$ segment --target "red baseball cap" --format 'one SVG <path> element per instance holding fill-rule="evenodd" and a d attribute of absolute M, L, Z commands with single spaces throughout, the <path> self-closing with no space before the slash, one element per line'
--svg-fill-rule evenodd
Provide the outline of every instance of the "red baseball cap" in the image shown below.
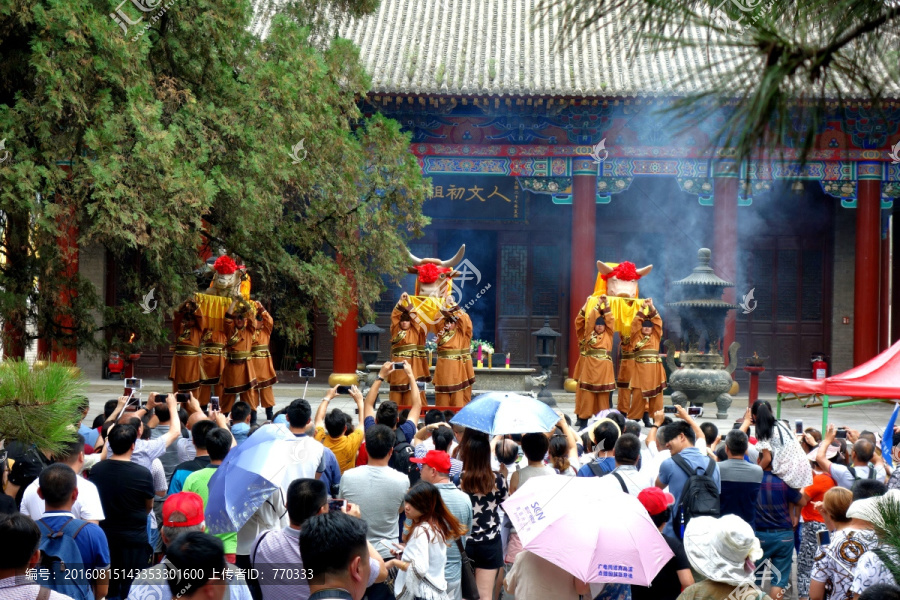
<path fill-rule="evenodd" d="M 645 489 L 640 492 L 637 498 L 645 508 L 651 516 L 659 514 L 666 510 L 666 508 L 675 503 L 675 497 L 671 494 L 665 492 L 654 486 Z"/>
<path fill-rule="evenodd" d="M 443 451 L 431 450 L 422 458 L 412 458 L 408 460 L 413 463 L 427 465 L 442 473 L 449 474 L 451 467 L 451 463 L 449 455 Z"/>
<path fill-rule="evenodd" d="M 197 525 L 204 522 L 204 506 L 202 497 L 194 492 L 179 492 L 168 497 L 165 501 L 162 509 L 163 525 L 169 527 L 187 527 Z M 184 521 L 178 520 L 174 522 L 171 518 L 174 513 L 181 513 L 185 519 Z"/>

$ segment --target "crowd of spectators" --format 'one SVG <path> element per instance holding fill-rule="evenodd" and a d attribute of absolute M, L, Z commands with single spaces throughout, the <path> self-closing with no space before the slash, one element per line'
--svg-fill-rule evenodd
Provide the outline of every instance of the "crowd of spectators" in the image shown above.
<path fill-rule="evenodd" d="M 415 404 L 402 412 L 392 401 L 377 402 L 380 384 L 393 366 L 387 362 L 366 397 L 354 386 L 350 392 L 359 417 L 329 407 L 338 389 L 329 390 L 314 412 L 307 400 L 296 399 L 265 424 L 251 425 L 251 406 L 237 401 L 229 415 L 203 410 L 195 398 L 178 404 L 174 395 L 151 395 L 145 407 L 126 411 L 127 397 L 108 402 L 91 427 L 75 423 L 72 440 L 52 454 L 8 440 L 0 498 L 0 598 L 15 600 L 165 600 L 185 597 L 212 600 L 304 600 L 311 598 L 455 600 L 463 598 L 462 573 L 471 563 L 481 599 L 727 599 L 742 585 L 768 591 L 757 597 L 778 600 L 788 592 L 809 600 L 897 597 L 896 551 L 885 538 L 884 512 L 900 513 L 900 478 L 881 454 L 878 435 L 829 427 L 823 433 L 810 428 L 799 433 L 774 417 L 767 402 L 758 402 L 723 436 L 713 422 L 698 423 L 680 406 L 672 417 L 659 410 L 648 429 L 613 410 L 577 432 L 564 414 L 552 431 L 498 437 L 449 423 L 455 413 Z M 525 548 L 502 504 L 532 480 L 545 477 L 595 478 L 604 494 L 628 494 L 641 504 L 673 555 L 648 586 L 613 584 L 591 585 Z M 262 427 L 279 427 L 291 434 L 290 482 L 267 497 L 245 524 L 233 531 L 209 534 L 205 514 L 217 469 Z M 84 576 L 72 580 L 53 574 L 62 564 Z"/>

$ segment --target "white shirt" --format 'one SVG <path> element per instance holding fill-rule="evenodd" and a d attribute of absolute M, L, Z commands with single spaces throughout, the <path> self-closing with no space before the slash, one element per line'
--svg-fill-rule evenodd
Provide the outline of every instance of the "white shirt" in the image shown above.
<path fill-rule="evenodd" d="M 105 516 L 99 496 L 96 485 L 79 475 L 75 479 L 79 496 L 72 507 L 71 511 L 75 518 L 84 520 L 99 521 L 105 520 Z M 34 520 L 42 518 L 45 511 L 45 504 L 38 494 L 39 480 L 35 480 L 23 492 L 20 511 Z"/>
<path fill-rule="evenodd" d="M 651 454 L 653 454 L 653 458 L 645 463 L 642 463 L 641 473 L 646 475 L 651 481 L 655 482 L 658 477 L 661 464 L 667 459 L 671 457 L 671 452 L 667 449 L 660 451 L 656 451 L 655 443 L 651 449 Z"/>
<path fill-rule="evenodd" d="M 285 503 L 286 494 L 282 494 L 282 490 L 277 489 L 266 501 L 237 532 L 237 555 L 249 555 L 256 540 L 262 533 L 272 530 L 282 530 L 290 524 Z"/>
<path fill-rule="evenodd" d="M 40 592 L 41 587 L 37 582 L 33 582 L 27 579 L 27 577 L 22 576 L 18 577 L 11 577 L 0 579 L 0 597 L 4 600 L 35 600 Z M 52 590 L 49 593 L 48 600 L 73 600 L 70 596 L 64 595 Z"/>
<path fill-rule="evenodd" d="M 627 465 L 623 465 L 616 468 L 612 473 L 617 473 L 623 480 L 628 490 L 629 494 L 636 497 L 642 490 L 654 485 L 655 479 L 651 481 L 645 472 L 637 470 L 634 466 Z M 609 489 L 621 492 L 622 488 L 618 479 L 614 475 L 610 474 L 600 478 L 600 485 L 604 485 L 604 489 Z"/>
<path fill-rule="evenodd" d="M 413 596 L 427 600 L 438 600 L 446 597 L 447 583 L 444 574 L 446 559 L 447 546 L 438 533 L 427 522 L 416 527 L 406 544 L 400 560 L 411 563 L 407 571 L 399 570 L 395 580 L 394 589 L 395 594 L 399 597 L 405 586 L 409 588 Z"/>

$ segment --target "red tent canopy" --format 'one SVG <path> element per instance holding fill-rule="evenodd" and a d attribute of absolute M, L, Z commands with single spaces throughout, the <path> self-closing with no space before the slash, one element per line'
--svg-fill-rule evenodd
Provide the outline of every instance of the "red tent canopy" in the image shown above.
<path fill-rule="evenodd" d="M 820 380 L 797 378 L 781 376 L 777 377 L 777 393 L 795 393 L 801 395 L 820 394 L 832 396 L 841 396 L 861 398 L 900 399 L 900 340 L 884 352 L 864 363 L 845 372 Z"/>

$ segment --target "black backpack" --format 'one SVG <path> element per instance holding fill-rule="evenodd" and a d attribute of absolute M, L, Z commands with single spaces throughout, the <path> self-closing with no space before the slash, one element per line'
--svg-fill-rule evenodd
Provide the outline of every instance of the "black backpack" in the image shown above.
<path fill-rule="evenodd" d="M 704 473 L 698 474 L 682 456 L 674 455 L 672 459 L 685 473 L 688 477 L 682 490 L 677 509 L 675 521 L 675 532 L 678 538 L 682 539 L 687 525 L 693 517 L 703 516 L 720 517 L 720 493 L 712 476 L 716 467 L 716 462 L 711 457 Z"/>
<path fill-rule="evenodd" d="M 865 479 L 875 479 L 876 475 L 875 469 L 873 465 L 869 462 L 868 469 L 869 469 L 868 474 Z M 853 466 L 848 466 L 847 469 L 855 481 L 862 479 L 861 477 L 857 475 L 856 470 Z"/>
<path fill-rule="evenodd" d="M 605 470 L 603 466 L 595 460 L 587 464 L 594 476 L 598 477 L 602 477 L 612 472 Z"/>
<path fill-rule="evenodd" d="M 411 486 L 419 481 L 420 477 L 420 472 L 417 464 L 409 460 L 415 456 L 413 446 L 406 441 L 405 436 L 399 428 L 396 431 L 396 439 L 389 465 L 396 470 L 408 476 Z"/>

